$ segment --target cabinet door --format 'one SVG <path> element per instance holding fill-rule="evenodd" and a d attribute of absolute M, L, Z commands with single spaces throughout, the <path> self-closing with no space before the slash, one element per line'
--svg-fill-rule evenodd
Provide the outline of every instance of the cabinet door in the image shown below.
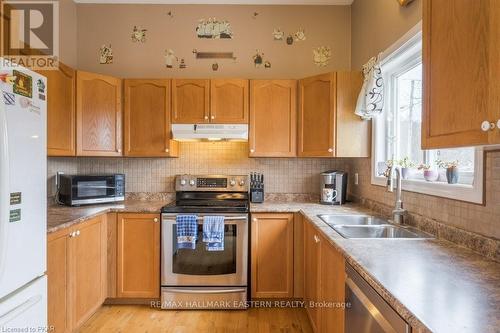
<path fill-rule="evenodd" d="M 298 143 L 298 155 L 304 157 L 330 157 L 335 156 L 335 148 L 334 144 L 336 123 L 335 117 L 336 97 L 336 78 L 335 73 L 328 73 L 300 80 L 299 83 L 299 120 Z"/>
<path fill-rule="evenodd" d="M 76 74 L 75 70 L 59 62 L 59 66 L 57 70 L 52 70 L 40 71 L 39 73 L 47 78 L 47 152 L 48 156 L 74 156 L 76 152 L 75 135 L 76 118 L 75 103 Z"/>
<path fill-rule="evenodd" d="M 371 148 L 371 121 L 363 120 L 354 113 L 358 96 L 362 87 L 363 79 L 362 73 L 358 71 L 336 72 L 336 142 L 335 149 L 336 157 L 369 157 Z"/>
<path fill-rule="evenodd" d="M 184 79 L 172 79 L 172 122 L 180 124 L 207 123 L 209 122 L 209 116 L 210 80 Z"/>
<path fill-rule="evenodd" d="M 93 73 L 77 71 L 77 104 L 76 108 L 77 112 L 77 155 L 82 156 L 122 156 L 122 108 L 121 103 L 122 83 L 120 79 Z"/>
<path fill-rule="evenodd" d="M 325 238 L 321 236 L 321 243 L 320 284 L 321 301 L 332 306 L 321 307 L 321 332 L 336 333 L 344 333 L 344 309 L 334 305 L 345 302 L 345 263 L 344 258 Z"/>
<path fill-rule="evenodd" d="M 170 96 L 170 80 L 124 80 L 124 93 L 125 97 L 124 110 L 124 132 L 125 156 L 138 157 L 162 157 L 175 156 L 177 153 L 177 142 L 171 140 L 171 130 L 170 113 L 171 109 Z"/>
<path fill-rule="evenodd" d="M 48 235 L 47 250 L 47 264 L 48 292 L 47 296 L 48 300 L 48 326 L 54 328 L 54 332 L 61 333 L 71 331 L 69 316 L 69 293 L 68 258 L 68 251 L 69 231 L 65 230 L 63 231 Z"/>
<path fill-rule="evenodd" d="M 69 270 L 69 274 L 71 281 L 71 298 L 72 326 L 75 330 L 82 325 L 103 303 L 106 293 L 106 267 L 107 263 L 106 244 L 106 230 L 105 223 L 102 222 L 102 217 L 97 217 L 81 224 L 75 228 L 76 235 L 70 239 L 69 245 L 70 252 L 69 256 L 70 260 Z"/>
<path fill-rule="evenodd" d="M 296 156 L 296 92 L 297 82 L 294 80 L 252 80 L 250 84 L 250 123 L 249 144 L 251 157 L 291 157 Z"/>
<path fill-rule="evenodd" d="M 118 214 L 118 235 L 117 242 L 118 246 L 117 257 L 117 297 L 126 298 L 158 298 L 160 289 L 160 216 L 157 214 Z"/>
<path fill-rule="evenodd" d="M 314 227 L 309 223 L 305 223 L 304 256 L 304 299 L 306 303 L 306 309 L 313 328 L 314 332 L 319 332 L 321 323 L 320 318 L 321 315 L 320 310 L 314 303 L 319 302 L 320 298 L 319 290 L 320 286 L 320 271 L 319 273 L 321 258 L 321 254 L 320 239 Z"/>
<path fill-rule="evenodd" d="M 213 123 L 248 124 L 248 97 L 248 80 L 242 79 L 214 79 L 210 81 L 211 90 L 210 88 L 210 121 Z"/>
<path fill-rule="evenodd" d="M 252 214 L 251 234 L 252 239 L 251 250 L 251 279 L 252 285 L 251 289 L 253 298 L 282 298 L 293 297 L 293 214 Z"/>
<path fill-rule="evenodd" d="M 455 147 L 488 144 L 498 130 L 494 129 L 483 131 L 481 126 L 484 121 L 495 123 L 500 118 L 493 115 L 500 107 L 500 78 L 498 74 L 500 67 L 500 47 L 498 41 L 500 37 L 500 2 L 485 0 L 470 1 L 466 0 L 447 0 L 437 1 L 425 0 L 423 10 L 423 37 L 424 93 L 422 132 L 422 149 Z"/>

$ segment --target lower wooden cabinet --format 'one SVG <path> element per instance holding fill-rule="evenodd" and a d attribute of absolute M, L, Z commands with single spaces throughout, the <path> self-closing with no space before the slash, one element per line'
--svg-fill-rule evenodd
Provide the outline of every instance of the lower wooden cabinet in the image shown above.
<path fill-rule="evenodd" d="M 55 332 L 69 332 L 78 328 L 99 308 L 105 299 L 107 284 L 107 272 L 106 221 L 104 216 L 99 216 L 73 227 L 67 228 L 48 235 L 47 253 L 48 297 L 48 324 L 53 327 Z"/>
<path fill-rule="evenodd" d="M 306 222 L 304 236 L 304 299 L 306 302 L 306 309 L 313 328 L 314 332 L 319 333 L 336 333 L 344 332 L 344 310 L 341 306 L 345 300 L 345 260 L 341 253 L 336 250 L 332 244 L 315 229 L 313 225 Z"/>
<path fill-rule="evenodd" d="M 251 231 L 251 294 L 252 298 L 289 298 L 293 297 L 294 251 L 294 235 L 293 214 L 274 214 L 252 214 Z"/>
<path fill-rule="evenodd" d="M 314 306 L 320 299 L 320 268 L 321 254 L 320 239 L 315 229 L 311 224 L 306 222 L 304 229 L 304 299 L 308 316 L 309 318 L 314 332 L 319 332 L 320 324 L 320 316 L 321 314 L 318 307 Z"/>
<path fill-rule="evenodd" d="M 160 214 L 117 214 L 117 291 L 116 296 L 119 298 L 159 298 L 160 288 Z"/>

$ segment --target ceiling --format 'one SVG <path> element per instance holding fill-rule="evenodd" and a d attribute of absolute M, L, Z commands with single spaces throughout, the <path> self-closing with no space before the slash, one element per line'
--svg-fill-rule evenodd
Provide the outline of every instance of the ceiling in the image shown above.
<path fill-rule="evenodd" d="M 78 3 L 91 3 L 100 4 L 104 3 L 123 4 L 216 4 L 239 5 L 351 5 L 354 0 L 223 0 L 151 0 L 73 0 Z"/>

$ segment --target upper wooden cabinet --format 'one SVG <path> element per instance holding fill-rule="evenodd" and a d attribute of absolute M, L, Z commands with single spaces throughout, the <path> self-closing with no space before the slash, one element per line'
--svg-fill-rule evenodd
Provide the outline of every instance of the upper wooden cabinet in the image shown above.
<path fill-rule="evenodd" d="M 77 126 L 77 155 L 82 156 L 122 156 L 122 107 L 121 103 L 122 93 L 122 83 L 121 79 L 88 72 L 77 71 L 77 92 L 76 96 Z"/>
<path fill-rule="evenodd" d="M 76 118 L 75 104 L 76 74 L 75 70 L 59 62 L 58 70 L 53 70 L 39 71 L 39 73 L 47 78 L 47 150 L 48 156 L 74 156 L 76 152 L 75 134 Z"/>
<path fill-rule="evenodd" d="M 232 124 L 243 123 L 248 123 L 248 80 L 242 79 L 214 79 L 210 81 L 210 121 L 213 123 L 228 123 Z"/>
<path fill-rule="evenodd" d="M 198 123 L 207 123 L 211 120 L 209 119 L 210 93 L 210 80 L 196 79 L 172 79 L 172 123 L 185 123 L 189 124 Z"/>
<path fill-rule="evenodd" d="M 294 253 L 294 235 L 293 214 L 252 214 L 251 233 L 251 272 L 252 298 L 289 298 L 293 297 Z"/>
<path fill-rule="evenodd" d="M 118 214 L 117 230 L 117 297 L 126 298 L 158 298 L 160 295 L 160 214 Z"/>
<path fill-rule="evenodd" d="M 445 0 L 437 1 L 425 0 L 423 6 L 423 35 L 424 95 L 422 133 L 422 149 L 429 149 L 500 143 L 500 75 L 500 2 L 485 0 L 470 1 L 466 0 Z M 483 121 L 486 126 L 482 129 Z"/>
<path fill-rule="evenodd" d="M 340 72 L 319 75 L 299 80 L 299 101 L 298 156 L 305 157 L 369 157 L 370 135 L 370 122 L 362 120 L 354 115 L 356 100 L 362 84 L 362 77 L 360 72 Z"/>
<path fill-rule="evenodd" d="M 250 103 L 249 154 L 252 157 L 292 157 L 296 156 L 296 96 L 297 82 L 294 80 L 252 80 L 250 84 Z"/>
<path fill-rule="evenodd" d="M 171 140 L 171 123 L 170 119 L 171 113 L 170 80 L 157 79 L 155 80 L 146 80 L 133 79 L 124 81 L 124 155 L 132 157 L 165 157 L 178 156 L 178 142 Z"/>

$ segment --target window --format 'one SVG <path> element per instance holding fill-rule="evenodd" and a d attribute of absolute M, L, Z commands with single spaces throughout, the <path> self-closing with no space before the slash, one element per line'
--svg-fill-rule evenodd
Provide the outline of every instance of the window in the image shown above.
<path fill-rule="evenodd" d="M 420 30 L 415 30 L 410 37 L 406 36 L 392 47 L 396 51 L 386 52 L 387 56 L 382 61 L 382 68 L 384 79 L 384 95 L 385 101 L 383 113 L 374 119 L 373 143 L 372 184 L 385 185 L 386 181 L 384 174 L 387 169 L 389 161 L 408 168 L 403 181 L 403 189 L 411 191 L 440 196 L 461 200 L 482 203 L 483 161 L 483 149 L 471 147 L 453 149 L 421 150 L 422 100 L 422 52 L 421 34 Z M 446 175 L 446 165 L 458 161 L 458 182 L 454 184 L 449 184 Z"/>

